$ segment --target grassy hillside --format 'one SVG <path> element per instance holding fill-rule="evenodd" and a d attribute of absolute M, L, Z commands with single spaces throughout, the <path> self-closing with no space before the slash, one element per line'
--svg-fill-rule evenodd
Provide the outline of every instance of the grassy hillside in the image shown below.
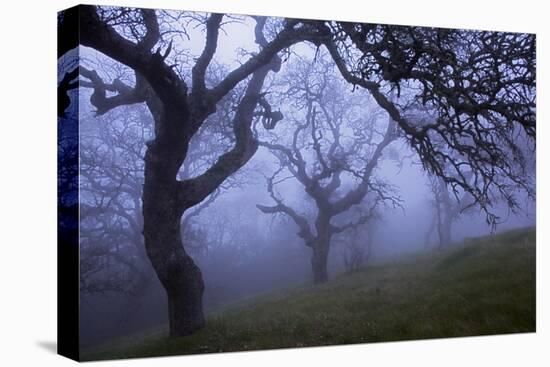
<path fill-rule="evenodd" d="M 191 337 L 171 339 L 167 337 L 166 328 L 110 343 L 104 347 L 82 353 L 85 359 L 97 359 L 198 353 L 372 342 L 524 332 L 535 332 L 535 229 L 524 229 L 504 233 L 496 236 L 471 239 L 444 251 L 410 256 L 394 262 L 371 266 L 356 272 L 339 276 L 324 285 L 298 288 L 251 299 L 226 307 L 209 315 L 206 328 Z"/>

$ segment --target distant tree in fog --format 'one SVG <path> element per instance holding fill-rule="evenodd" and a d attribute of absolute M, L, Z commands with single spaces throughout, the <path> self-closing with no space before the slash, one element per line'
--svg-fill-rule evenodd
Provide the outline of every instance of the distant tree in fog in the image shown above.
<path fill-rule="evenodd" d="M 392 191 L 391 185 L 376 177 L 376 168 L 383 155 L 383 150 L 399 136 L 395 124 L 386 114 L 369 107 L 368 96 L 358 93 L 354 95 L 349 87 L 337 73 L 333 64 L 324 54 L 317 54 L 315 60 L 304 59 L 290 66 L 289 71 L 284 80 L 284 98 L 289 99 L 291 108 L 282 123 L 293 127 L 292 138 L 287 144 L 278 143 L 276 136 L 272 142 L 263 140 L 258 144 L 270 150 L 278 160 L 279 167 L 267 180 L 267 189 L 275 205 L 256 205 L 265 214 L 281 214 L 291 217 L 299 229 L 298 234 L 312 251 L 311 263 L 314 284 L 328 281 L 327 262 L 333 236 L 366 223 L 375 218 L 380 207 L 384 202 L 399 205 L 399 200 Z M 316 214 L 311 227 L 306 215 L 300 214 L 300 208 L 293 208 L 277 190 L 277 185 L 287 180 L 289 176 L 301 185 L 316 207 Z M 333 220 L 363 203 L 363 212 L 339 225 Z M 362 202 L 368 198 L 368 205 Z"/>
<path fill-rule="evenodd" d="M 350 230 L 351 233 L 347 236 L 341 236 L 334 240 L 336 246 L 341 247 L 342 258 L 346 271 L 353 271 L 366 266 L 372 258 L 375 242 L 375 236 L 378 226 L 380 226 L 381 215 L 373 215 L 373 217 L 366 223 Z"/>
<path fill-rule="evenodd" d="M 150 119 L 142 108 L 134 109 L 126 108 L 116 112 L 115 119 L 102 121 L 102 125 L 99 129 L 86 120 L 81 121 L 80 152 L 80 191 L 81 195 L 80 212 L 81 241 L 80 246 L 81 259 L 80 282 L 80 289 L 84 298 L 87 294 L 115 292 L 135 294 L 145 291 L 152 275 L 146 258 L 142 240 L 141 189 L 143 178 L 143 138 L 151 133 L 147 131 L 152 126 L 145 122 Z"/>
<path fill-rule="evenodd" d="M 429 178 L 429 185 L 432 196 L 430 200 L 430 208 L 432 212 L 432 216 L 425 237 L 425 246 L 429 246 L 432 235 L 435 233 L 437 237 L 437 248 L 440 249 L 452 243 L 452 227 L 455 222 L 459 220 L 461 216 L 470 212 L 475 202 L 468 193 L 463 193 L 458 199 L 453 197 L 453 193 L 441 178 L 431 175 Z"/>

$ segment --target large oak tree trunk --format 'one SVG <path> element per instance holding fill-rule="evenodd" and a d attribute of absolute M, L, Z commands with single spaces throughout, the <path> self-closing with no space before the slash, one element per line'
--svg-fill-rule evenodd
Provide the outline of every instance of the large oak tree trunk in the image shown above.
<path fill-rule="evenodd" d="M 155 139 L 147 143 L 145 159 L 143 198 L 144 234 L 146 250 L 159 279 L 167 292 L 169 313 L 170 336 L 175 337 L 189 335 L 202 328 L 205 322 L 202 307 L 204 284 L 201 271 L 184 249 L 181 237 L 180 224 L 185 210 L 200 202 L 229 176 L 247 162 L 258 148 L 252 137 L 250 126 L 263 82 L 270 69 L 269 65 L 261 68 L 253 74 L 234 118 L 234 126 L 236 145 L 232 150 L 224 154 L 207 172 L 190 182 L 177 180 L 178 172 L 186 156 L 190 137 L 194 135 L 199 124 L 193 123 L 190 112 L 185 104 L 171 103 L 159 107 L 153 102 L 148 104 L 155 118 Z M 196 105 L 194 115 L 207 115 L 206 111 L 198 111 Z M 204 190 L 209 186 L 212 190 Z"/>
<path fill-rule="evenodd" d="M 180 227 L 181 211 L 176 205 L 174 185 L 146 179 L 143 195 L 144 234 L 146 250 L 159 279 L 166 290 L 168 301 L 170 336 L 174 337 L 189 335 L 204 326 L 204 317 L 202 309 L 202 299 L 204 287 L 201 271 L 184 249 L 180 234 Z"/>
<path fill-rule="evenodd" d="M 177 337 L 189 335 L 204 327 L 205 323 L 202 300 L 204 285 L 200 270 L 190 257 L 186 256 L 180 263 L 182 274 L 175 278 L 171 278 L 171 284 L 166 287 L 168 302 L 170 337 Z"/>
<path fill-rule="evenodd" d="M 177 181 L 177 174 L 186 155 L 188 141 L 184 127 L 188 120 L 188 112 L 184 109 L 151 108 L 156 121 L 155 139 L 147 143 L 147 150 L 145 156 L 143 196 L 143 234 L 147 254 L 167 294 L 170 336 L 175 337 L 189 335 L 202 328 L 205 322 L 202 307 L 204 284 L 201 271 L 184 249 L 181 236 L 180 226 L 182 215 L 187 208 L 186 201 L 182 196 L 181 183 Z"/>

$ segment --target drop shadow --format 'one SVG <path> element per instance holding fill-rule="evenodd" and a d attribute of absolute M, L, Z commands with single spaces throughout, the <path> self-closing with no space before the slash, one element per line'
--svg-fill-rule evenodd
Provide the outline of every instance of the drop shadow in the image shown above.
<path fill-rule="evenodd" d="M 57 343 L 54 341 L 37 341 L 36 344 L 41 347 L 47 351 L 52 353 L 57 354 Z"/>

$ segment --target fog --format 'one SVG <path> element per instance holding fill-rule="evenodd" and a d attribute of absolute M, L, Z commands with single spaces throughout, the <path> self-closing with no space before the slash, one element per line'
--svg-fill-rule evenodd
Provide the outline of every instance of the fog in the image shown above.
<path fill-rule="evenodd" d="M 268 75 L 263 88 L 266 101 L 274 111 L 281 111 L 283 118 L 272 127 L 259 113 L 254 119 L 254 130 L 260 146 L 251 159 L 207 198 L 187 211 L 183 216 L 181 234 L 186 250 L 201 269 L 205 283 L 204 308 L 208 312 L 249 297 L 297 286 L 312 286 L 312 248 L 307 245 L 307 237 L 292 216 L 272 208 L 286 206 L 304 219 L 313 237 L 318 236 L 319 206 L 299 177 L 299 169 L 289 163 L 294 157 L 272 147 L 279 145 L 300 151 L 306 174 L 312 176 L 323 171 L 323 165 L 343 164 L 337 179 L 331 174 L 319 180 L 325 185 L 339 181 L 328 202 L 332 204 L 344 199 L 348 193 L 361 186 L 361 174 L 368 163 L 374 160 L 379 146 L 381 153 L 369 178 L 369 189 L 357 203 L 329 218 L 329 223 L 343 230 L 331 233 L 327 264 L 328 280 L 355 268 L 398 259 L 409 254 L 461 245 L 466 238 L 497 233 L 506 229 L 535 226 L 535 199 L 519 188 L 514 192 L 518 205 L 512 211 L 506 200 L 496 194 L 488 209 L 499 219 L 494 223 L 488 222 L 487 210 L 475 204 L 464 190 L 445 187 L 456 212 L 448 239 L 442 242 L 432 225 L 436 214 L 433 178 L 399 129 L 391 130 L 394 122 L 374 101 L 368 92 L 351 87 L 330 63 L 327 50 L 307 44 L 298 44 L 283 54 L 281 71 Z M 93 90 L 82 83 L 78 91 L 80 128 L 81 332 L 82 346 L 92 346 L 116 338 L 161 327 L 168 322 L 166 294 L 147 256 L 143 241 L 141 199 L 144 174 L 144 157 L 148 141 L 154 137 L 153 119 L 145 103 L 127 105 L 99 114 L 90 101 Z M 191 142 L 187 157 L 179 173 L 180 180 L 199 176 L 236 142 L 231 123 L 237 101 L 243 96 L 246 85 L 242 82 L 220 102 L 215 113 L 207 119 Z M 254 19 L 245 16 L 230 18 L 220 34 L 214 60 L 207 72 L 207 83 L 212 85 L 258 50 L 254 36 Z M 168 60 L 176 65 L 179 74 L 191 85 L 191 66 L 204 47 L 205 29 L 197 20 L 189 19 L 184 34 L 172 36 L 173 50 Z M 137 83 L 129 68 L 92 49 L 80 46 L 81 64 L 95 71 L 105 81 L 120 80 L 131 85 Z M 417 88 L 414 84 L 403 87 L 399 95 L 387 88 L 398 104 Z M 525 145 L 528 163 L 527 172 L 534 177 L 534 153 Z M 278 19 L 269 19 L 266 27 L 268 36 L 279 26 Z M 168 44 L 168 37 L 161 41 L 161 48 Z M 165 27 L 173 25 L 167 16 Z"/>

